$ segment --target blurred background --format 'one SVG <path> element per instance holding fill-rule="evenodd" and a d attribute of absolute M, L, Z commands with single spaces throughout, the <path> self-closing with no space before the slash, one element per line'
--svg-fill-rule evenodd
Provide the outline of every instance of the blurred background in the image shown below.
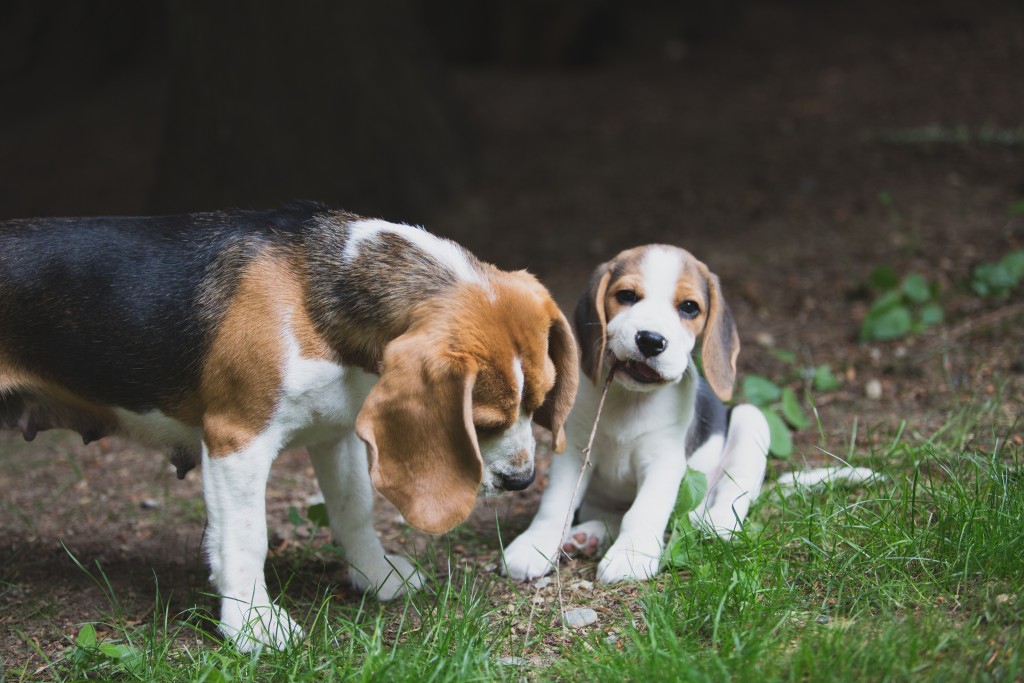
<path fill-rule="evenodd" d="M 585 272 L 623 247 L 649 241 L 677 242 L 708 258 L 721 252 L 725 266 L 739 252 L 756 254 L 808 247 L 819 257 L 847 256 L 914 224 L 917 233 L 965 250 L 964 229 L 1005 230 L 1008 208 L 1024 196 L 1024 2 L 1015 1 L 765 0 L 393 0 L 372 3 L 331 0 L 273 3 L 106 0 L 6 0 L 0 10 L 0 219 L 36 215 L 147 214 L 234 207 L 269 207 L 292 199 L 314 199 L 365 214 L 426 225 L 505 267 L 525 267 L 557 281 L 569 269 Z M 868 238 L 852 245 L 843 236 L 852 232 Z"/>

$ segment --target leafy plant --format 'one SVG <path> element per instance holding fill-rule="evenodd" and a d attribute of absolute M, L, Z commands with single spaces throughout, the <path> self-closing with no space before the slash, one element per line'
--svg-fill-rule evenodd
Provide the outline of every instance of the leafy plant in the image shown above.
<path fill-rule="evenodd" d="M 698 536 L 689 516 L 699 506 L 707 491 L 707 479 L 703 472 L 690 468 L 686 473 L 681 483 L 673 513 L 669 523 L 670 535 L 662 560 L 663 566 L 676 568 L 693 565 L 699 558 L 699 546 L 696 542 Z"/>
<path fill-rule="evenodd" d="M 891 268 L 883 266 L 876 269 L 869 279 L 869 286 L 882 292 L 869 309 L 861 325 L 860 338 L 867 341 L 888 341 L 903 338 L 910 334 L 919 332 L 929 326 L 941 323 L 944 317 L 943 309 L 938 300 L 939 287 L 937 282 L 928 282 L 922 275 L 915 273 L 908 274 L 901 280 Z"/>
<path fill-rule="evenodd" d="M 972 290 L 981 297 L 1006 298 L 1020 283 L 1024 276 L 1024 250 L 1018 250 L 1006 254 L 999 262 L 980 264 L 974 268 L 969 284 Z"/>
<path fill-rule="evenodd" d="M 760 408 L 769 425 L 771 440 L 769 451 L 772 456 L 784 459 L 791 456 L 793 447 L 791 431 L 808 428 L 811 422 L 798 397 L 797 391 L 790 385 L 795 382 L 801 382 L 807 391 L 827 392 L 836 390 L 842 385 L 828 364 L 805 367 L 798 367 L 794 353 L 775 350 L 774 355 L 790 366 L 789 377 L 780 383 L 759 375 L 749 375 L 744 378 L 741 394 L 742 400 Z"/>
<path fill-rule="evenodd" d="M 75 641 L 75 645 L 67 655 L 68 662 L 75 667 L 94 670 L 106 668 L 131 673 L 137 673 L 143 668 L 144 652 L 129 645 L 101 641 L 93 624 L 87 622 L 79 631 Z"/>

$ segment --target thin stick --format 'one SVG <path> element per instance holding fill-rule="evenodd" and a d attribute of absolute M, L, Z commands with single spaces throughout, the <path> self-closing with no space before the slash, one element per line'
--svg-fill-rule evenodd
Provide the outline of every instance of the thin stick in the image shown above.
<path fill-rule="evenodd" d="M 575 501 L 577 495 L 587 468 L 591 466 L 590 455 L 605 401 L 611 382 L 618 367 L 618 363 L 613 363 L 605 381 L 595 416 L 591 433 L 587 445 L 583 450 L 584 458 L 577 481 L 572 494 L 570 501 Z M 555 574 L 557 585 L 557 593 L 559 605 L 560 617 L 563 629 L 567 629 L 564 617 L 565 613 L 562 592 L 562 585 L 557 564 L 557 560 L 560 554 L 565 553 L 563 546 L 564 541 L 568 533 L 573 513 L 573 506 L 571 505 L 564 522 L 562 534 L 556 556 Z"/>

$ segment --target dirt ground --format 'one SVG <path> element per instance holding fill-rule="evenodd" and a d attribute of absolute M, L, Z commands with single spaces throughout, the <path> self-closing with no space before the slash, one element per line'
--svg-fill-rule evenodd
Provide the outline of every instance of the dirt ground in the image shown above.
<path fill-rule="evenodd" d="M 533 71 L 486 68 L 456 72 L 456 85 L 478 126 L 481 157 L 475 186 L 447 215 L 427 226 L 505 268 L 528 268 L 546 282 L 566 309 L 572 306 L 592 267 L 628 246 L 655 241 L 679 244 L 702 258 L 720 277 L 744 343 L 739 370 L 780 378 L 788 369 L 770 350 L 792 351 L 801 365 L 829 363 L 844 380 L 843 388 L 817 397 L 825 441 L 813 430 L 797 433 L 795 463 L 824 460 L 823 449 L 846 455 L 856 426 L 855 454 L 872 455 L 872 441 L 906 420 L 910 433 L 928 434 L 943 423 L 965 396 L 1003 392 L 1005 424 L 1014 425 L 1021 407 L 1022 298 L 985 302 L 962 287 L 973 266 L 1024 246 L 1024 216 L 1014 218 L 1010 207 L 1024 199 L 1024 7 L 1019 3 L 890 3 L 874 1 L 758 5 L 738 28 L 701 44 L 670 42 L 590 69 Z M 105 593 L 115 594 L 122 619 L 150 620 L 157 590 L 174 614 L 193 606 L 213 610 L 201 549 L 204 519 L 198 471 L 180 483 L 161 456 L 108 439 L 84 448 L 70 434 L 46 433 L 29 445 L 10 433 L 0 437 L 0 671 L 61 651 L 83 622 L 110 618 L 115 611 Z M 141 73 L 55 111 L 5 121 L 0 133 L 0 178 L 24 205 L 49 213 L 101 211 L 115 193 L 124 213 L 145 205 L 159 136 L 160 95 Z M 313 598 L 326 584 L 338 600 L 355 602 L 342 562 L 302 561 L 303 529 L 289 522 L 289 507 L 303 511 L 317 487 L 302 452 L 283 454 L 275 465 L 268 504 L 273 543 L 271 571 L 291 579 L 289 595 Z M 855 338 L 871 297 L 864 282 L 879 264 L 926 275 L 942 284 L 946 323 L 901 343 L 861 344 Z M 460 562 L 494 563 L 498 524 L 507 540 L 527 524 L 543 486 L 543 478 L 528 491 L 481 503 L 469 523 L 444 544 Z M 425 539 L 396 523 L 393 509 L 382 504 L 377 525 L 390 547 L 422 548 Z M 968 134 L 968 143 L 914 138 L 928 125 Z M 65 177 L 79 177 L 75 196 L 52 195 Z M 872 379 L 881 382 L 881 398 L 867 398 L 865 388 Z M 58 158 L 38 155 L 42 148 L 62 150 Z M 793 465 L 775 461 L 773 473 Z"/>

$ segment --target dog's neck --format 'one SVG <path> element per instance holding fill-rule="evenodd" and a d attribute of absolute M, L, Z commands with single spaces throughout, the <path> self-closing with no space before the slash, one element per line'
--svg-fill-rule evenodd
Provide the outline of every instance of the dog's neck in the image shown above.
<path fill-rule="evenodd" d="M 445 301 L 452 299 L 460 288 L 470 285 L 487 284 L 488 267 L 464 251 L 457 254 L 479 279 L 480 283 L 467 283 L 448 265 L 429 258 L 429 254 L 410 245 L 408 241 L 387 232 L 359 242 L 358 249 L 347 249 L 350 233 L 347 214 L 328 217 L 312 230 L 306 242 L 308 272 L 306 277 L 307 305 L 317 329 L 342 363 L 358 366 L 370 372 L 378 372 L 385 348 L 391 341 L 415 328 L 423 320 L 430 319 L 433 325 L 453 325 L 453 313 L 445 310 Z M 444 242 L 424 231 L 423 239 Z"/>

